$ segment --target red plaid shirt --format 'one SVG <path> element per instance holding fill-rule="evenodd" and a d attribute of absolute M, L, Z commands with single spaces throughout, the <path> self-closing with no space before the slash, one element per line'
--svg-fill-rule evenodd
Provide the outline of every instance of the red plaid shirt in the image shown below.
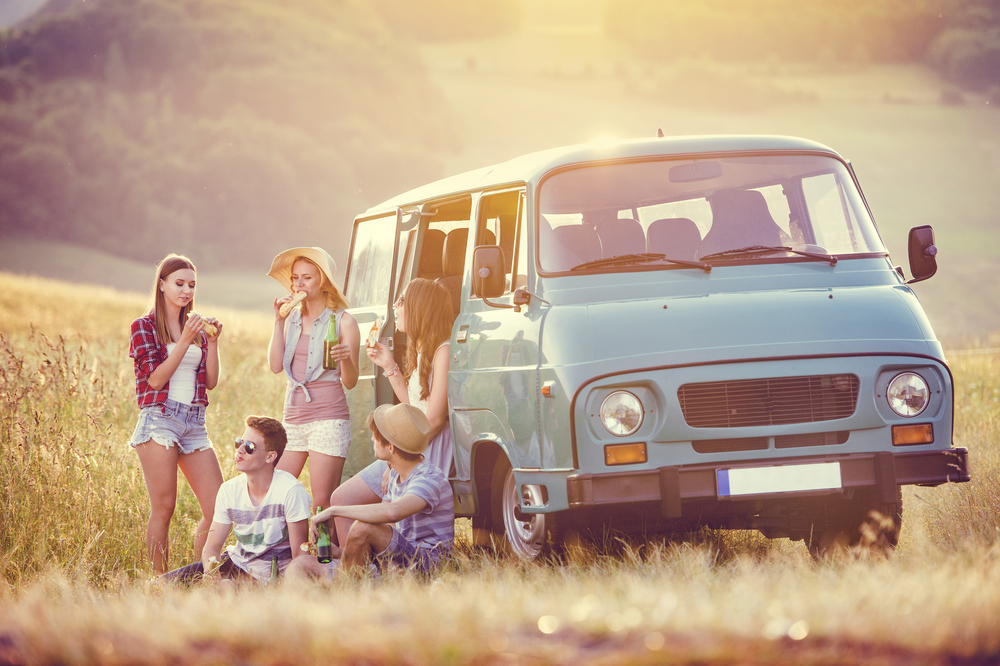
<path fill-rule="evenodd" d="M 130 348 L 129 355 L 134 361 L 134 369 L 136 380 L 136 392 L 137 402 L 140 408 L 165 404 L 168 396 L 169 381 L 159 390 L 152 389 L 148 383 L 149 376 L 168 356 L 167 347 L 157 339 L 153 314 L 149 314 L 144 317 L 134 320 L 131 325 Z M 194 404 L 208 405 L 207 390 L 207 340 L 203 337 L 201 351 L 201 360 L 197 371 Z"/>

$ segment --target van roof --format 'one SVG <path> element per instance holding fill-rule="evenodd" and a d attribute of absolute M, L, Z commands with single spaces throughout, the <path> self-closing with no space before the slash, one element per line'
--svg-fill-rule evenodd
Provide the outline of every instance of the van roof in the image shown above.
<path fill-rule="evenodd" d="M 702 135 L 594 142 L 550 149 L 528 154 L 494 165 L 444 178 L 403 193 L 368 209 L 365 216 L 387 209 L 417 205 L 425 201 L 455 193 L 493 188 L 507 184 L 535 181 L 549 171 L 560 166 L 598 161 L 659 156 L 699 155 L 754 151 L 794 151 L 821 152 L 840 158 L 839 154 L 825 145 L 809 140 L 795 137 L 763 135 Z"/>

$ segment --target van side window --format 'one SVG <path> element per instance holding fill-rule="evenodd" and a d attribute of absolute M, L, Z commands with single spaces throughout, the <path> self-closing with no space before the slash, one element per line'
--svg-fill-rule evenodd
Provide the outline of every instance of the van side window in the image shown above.
<path fill-rule="evenodd" d="M 484 195 L 480 202 L 476 245 L 500 245 L 504 255 L 504 269 L 506 281 L 505 293 L 512 291 L 512 277 L 515 273 L 514 265 L 516 250 L 518 246 L 519 213 L 523 196 L 523 189 L 493 194 Z"/>
<path fill-rule="evenodd" d="M 842 188 L 835 174 L 823 174 L 802 179 L 802 187 L 809 216 L 816 234 L 816 243 L 830 252 L 850 253 L 859 251 L 858 239 L 861 234 L 857 220 L 851 208 L 845 200 Z"/>
<path fill-rule="evenodd" d="M 353 307 L 368 307 L 388 304 L 391 279 L 392 258 L 395 241 L 396 223 L 396 215 L 392 215 L 358 222 L 352 252 L 350 271 L 347 281 L 347 297 Z"/>

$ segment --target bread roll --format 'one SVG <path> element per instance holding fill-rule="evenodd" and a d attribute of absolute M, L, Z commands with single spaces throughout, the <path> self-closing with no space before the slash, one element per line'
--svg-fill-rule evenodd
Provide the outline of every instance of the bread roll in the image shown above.
<path fill-rule="evenodd" d="M 218 333 L 218 328 L 213 324 L 208 321 L 201 315 L 197 311 L 193 310 L 188 314 L 188 317 L 197 314 L 202 318 L 204 326 L 203 331 L 210 337 L 215 337 Z"/>
<path fill-rule="evenodd" d="M 280 306 L 279 313 L 282 318 L 287 317 L 293 307 L 294 307 L 306 298 L 307 294 L 301 291 L 294 294 L 292 300 L 285 303 Z"/>

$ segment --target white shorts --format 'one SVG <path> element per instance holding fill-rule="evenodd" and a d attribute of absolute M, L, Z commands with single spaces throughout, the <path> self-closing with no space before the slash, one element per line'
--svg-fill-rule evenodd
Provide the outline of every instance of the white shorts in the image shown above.
<path fill-rule="evenodd" d="M 315 452 L 331 456 L 346 458 L 351 441 L 351 432 L 350 421 L 346 419 L 331 419 L 311 422 L 304 424 L 295 424 L 283 423 L 287 436 L 286 452 Z"/>

